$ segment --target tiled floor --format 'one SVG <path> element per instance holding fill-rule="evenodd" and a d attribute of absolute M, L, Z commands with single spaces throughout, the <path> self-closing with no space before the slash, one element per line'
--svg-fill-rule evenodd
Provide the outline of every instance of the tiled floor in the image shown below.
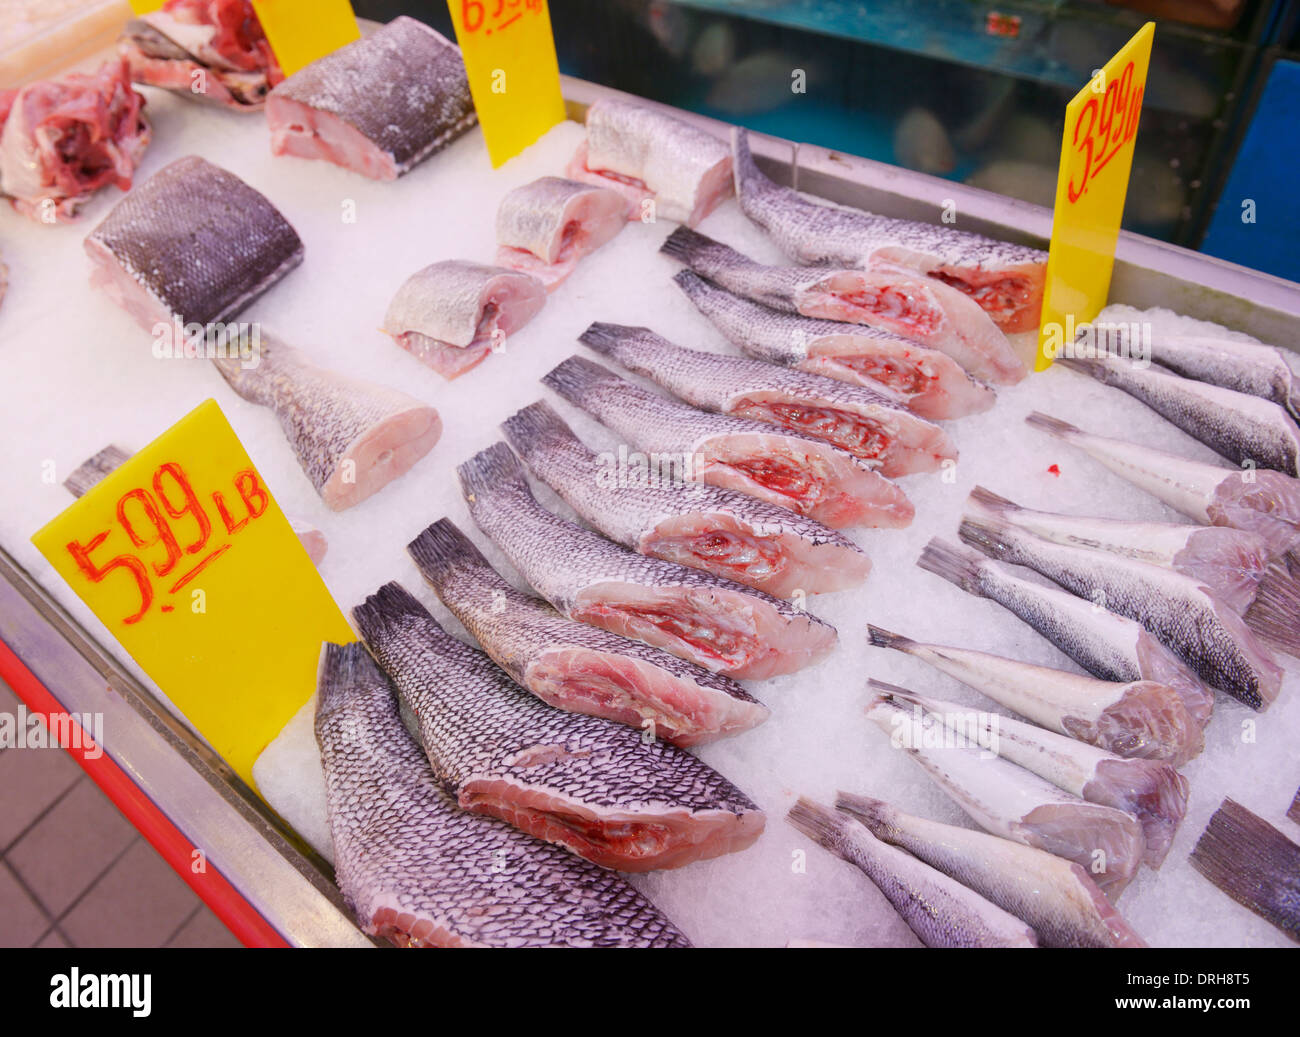
<path fill-rule="evenodd" d="M 0 947 L 237 947 L 237 941 L 62 749 L 0 749 Z M 14 714 L 20 702 L 12 691 L 0 682 L 0 712 Z"/>

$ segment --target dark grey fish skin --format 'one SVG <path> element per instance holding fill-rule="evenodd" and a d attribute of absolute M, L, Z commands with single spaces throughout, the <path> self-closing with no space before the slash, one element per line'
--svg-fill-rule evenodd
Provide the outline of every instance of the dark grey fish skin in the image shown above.
<path fill-rule="evenodd" d="M 603 718 L 554 709 L 517 685 L 484 654 L 447 634 L 417 600 L 396 583 L 389 583 L 352 611 L 362 637 L 418 720 L 421 741 L 438 780 L 463 809 L 502 818 L 529 834 L 565 847 L 595 863 L 627 872 L 669 868 L 747 848 L 761 833 L 765 818 L 759 807 L 722 776 L 685 751 Z"/>
<path fill-rule="evenodd" d="M 361 162 L 351 163 L 328 144 L 321 146 L 314 139 L 293 135 L 305 110 L 330 120 L 337 120 L 364 137 L 391 166 L 380 179 L 395 179 L 467 131 L 477 120 L 460 50 L 438 32 L 411 17 L 400 16 L 378 31 L 326 55 L 285 79 L 267 97 L 267 115 L 274 153 L 326 159 L 363 173 Z"/>
<path fill-rule="evenodd" d="M 1193 380 L 1154 368 L 1141 368 L 1122 358 L 1084 359 L 1059 358 L 1058 363 L 1125 392 L 1144 403 L 1184 431 L 1232 462 L 1280 471 L 1293 477 L 1300 474 L 1300 429 L 1283 407 L 1260 397 Z"/>
<path fill-rule="evenodd" d="M 231 173 L 197 156 L 186 156 L 165 167 L 122 198 L 85 240 L 85 249 L 98 268 L 91 278 L 150 331 L 157 322 L 178 319 L 184 324 L 228 321 L 303 260 L 303 244 L 295 230 L 267 198 Z"/>
<path fill-rule="evenodd" d="M 429 526 L 407 549 L 443 604 L 455 615 L 494 661 L 517 683 L 553 706 L 616 720 L 683 747 L 698 744 L 750 729 L 768 718 L 769 711 L 735 682 L 649 646 L 563 616 L 541 599 L 521 592 L 506 582 L 453 522 L 445 518 Z"/>
<path fill-rule="evenodd" d="M 80 498 L 109 474 L 117 469 L 129 459 L 130 453 L 115 445 L 109 445 L 78 466 L 62 484 L 74 496 Z"/>
<path fill-rule="evenodd" d="M 421 749 L 403 724 L 394 688 L 360 643 L 323 646 L 315 727 L 323 765 L 338 885 L 364 932 L 401 946 L 598 947 L 686 947 L 689 940 L 649 902 L 619 876 L 554 846 L 535 840 L 502 821 L 461 810 L 438 784 Z"/>

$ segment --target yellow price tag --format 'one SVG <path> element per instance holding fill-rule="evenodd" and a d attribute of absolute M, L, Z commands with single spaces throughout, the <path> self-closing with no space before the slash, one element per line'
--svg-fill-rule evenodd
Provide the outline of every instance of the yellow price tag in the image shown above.
<path fill-rule="evenodd" d="M 1092 79 L 1067 106 L 1039 340 L 1035 369 L 1044 370 L 1066 342 L 1073 341 L 1078 325 L 1092 320 L 1106 304 L 1135 146 L 1155 26 L 1149 21 Z"/>
<path fill-rule="evenodd" d="M 166 0 L 130 0 L 130 5 L 134 14 L 138 16 L 150 13 L 161 8 Z"/>
<path fill-rule="evenodd" d="M 566 118 L 547 0 L 448 0 L 448 5 L 465 65 L 471 92 L 494 169 L 514 156 Z"/>
<path fill-rule="evenodd" d="M 252 0 L 252 4 L 274 54 L 285 75 L 290 75 L 314 61 L 360 38 L 361 34 L 349 0 Z"/>
<path fill-rule="evenodd" d="M 253 762 L 313 692 L 321 641 L 351 642 L 355 636 L 318 575 L 313 564 L 215 401 L 208 400 L 131 458 L 33 536 L 32 542 L 123 646 L 250 787 Z"/>

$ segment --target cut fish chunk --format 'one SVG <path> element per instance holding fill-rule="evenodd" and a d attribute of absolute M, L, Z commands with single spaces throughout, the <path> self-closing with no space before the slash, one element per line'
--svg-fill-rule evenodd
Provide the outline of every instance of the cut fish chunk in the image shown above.
<path fill-rule="evenodd" d="M 497 216 L 498 265 L 535 276 L 551 291 L 566 279 L 582 258 L 598 249 L 618 234 L 627 220 L 628 201 L 616 191 L 555 177 L 544 177 L 508 193 L 502 201 Z"/>

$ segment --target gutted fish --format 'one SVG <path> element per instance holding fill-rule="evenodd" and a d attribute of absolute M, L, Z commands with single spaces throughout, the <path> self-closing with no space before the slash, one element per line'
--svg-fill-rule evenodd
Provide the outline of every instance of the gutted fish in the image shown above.
<path fill-rule="evenodd" d="M 169 164 L 123 198 L 85 239 L 85 248 L 93 263 L 91 280 L 152 333 L 159 323 L 204 324 L 228 321 L 303 261 L 303 244 L 291 225 L 267 198 L 233 174 L 193 154 Z"/>
<path fill-rule="evenodd" d="M 756 805 L 722 776 L 682 749 L 599 717 L 555 709 L 516 684 L 485 655 L 444 632 L 422 605 L 399 585 L 391 582 L 352 611 L 363 639 L 417 719 L 421 741 L 437 779 L 463 809 L 500 818 L 531 835 L 565 847 L 595 863 L 626 872 L 676 867 L 747 848 L 762 832 L 765 817 Z"/>
<path fill-rule="evenodd" d="M 674 344 L 646 328 L 595 322 L 579 338 L 585 345 L 652 381 L 700 409 L 766 422 L 823 439 L 876 466 L 887 477 L 938 470 L 947 462 L 955 462 L 958 451 L 944 430 L 910 412 L 891 397 L 871 389 L 746 358 L 687 349 Z"/>
<path fill-rule="evenodd" d="M 1004 335 L 978 305 L 957 290 L 904 268 L 876 267 L 866 270 L 830 267 L 778 267 L 761 265 L 727 246 L 685 227 L 679 227 L 666 239 L 661 251 L 728 291 L 774 309 L 802 315 L 876 327 L 946 353 L 973 376 L 999 385 L 1018 382 L 1028 373 Z"/>
<path fill-rule="evenodd" d="M 548 404 L 540 401 L 520 411 L 501 425 L 509 441 L 536 477 L 549 485 L 589 524 L 614 541 L 640 553 L 697 568 L 780 597 L 839 590 L 862 584 L 870 570 L 870 559 L 858 546 L 836 531 L 786 509 L 740 493 L 674 479 L 672 475 L 628 465 L 620 479 L 618 461 L 612 454 L 598 455 L 581 442 Z"/>
<path fill-rule="evenodd" d="M 261 111 L 269 90 L 285 78 L 250 0 L 167 0 L 159 9 L 128 21 L 118 48 L 128 63 L 132 80 L 240 111 Z"/>
<path fill-rule="evenodd" d="M 930 224 L 892 218 L 812 200 L 794 190 L 776 185 L 759 171 L 751 156 L 745 129 L 733 128 L 736 193 L 744 213 L 767 232 L 785 253 L 800 263 L 854 267 L 893 264 L 917 270 L 970 296 L 1006 332 L 1035 331 L 1039 326 L 1048 253 L 1030 247 L 998 241 L 977 234 Z"/>
<path fill-rule="evenodd" d="M 508 336 L 528 323 L 544 307 L 547 290 L 541 281 L 530 274 L 462 260 L 446 260 L 426 266 L 405 281 L 392 300 L 384 318 L 384 329 L 402 347 L 450 381 L 480 363 L 492 351 L 505 350 Z"/>
<path fill-rule="evenodd" d="M 979 521 L 963 520 L 959 529 L 959 538 L 996 559 L 1030 567 L 1074 593 L 1141 623 L 1184 660 L 1210 686 L 1227 692 L 1256 710 L 1265 710 L 1281 689 L 1282 669 L 1236 613 L 1206 586 L 1182 574 L 1121 555 L 1092 551 L 1047 541 L 992 518 Z"/>
<path fill-rule="evenodd" d="M 1112 807 L 1091 803 L 1069 794 L 1030 772 L 946 730 L 937 719 L 916 707 L 906 708 L 892 693 L 906 691 L 872 679 L 868 685 L 879 693 L 868 707 L 868 716 L 890 736 L 891 745 L 908 753 L 946 794 L 985 830 L 1006 839 L 1041 849 L 1082 866 L 1112 903 L 1133 878 L 1146 852 L 1142 827 L 1134 816 Z"/>
<path fill-rule="evenodd" d="M 1054 731 L 1123 757 L 1167 761 L 1177 767 L 1199 754 L 1203 746 L 1203 731 L 1171 688 L 1150 681 L 1112 682 L 1026 663 L 983 652 L 920 642 L 868 625 L 871 645 L 897 650 L 921 660 L 964 683 L 1016 713 Z"/>
<path fill-rule="evenodd" d="M 802 833 L 864 872 L 877 886 L 920 940 L 929 947 L 1037 947 L 1036 935 L 1028 925 L 973 890 L 912 855 L 879 839 L 854 818 L 801 797 L 787 815 L 787 820 Z"/>
<path fill-rule="evenodd" d="M 804 432 L 783 429 L 751 419 L 708 413 L 637 386 L 590 361 L 574 355 L 543 377 L 544 384 L 646 453 L 656 465 L 672 459 L 690 479 L 744 493 L 805 515 L 836 529 L 854 525 L 899 528 L 909 525 L 915 509 L 902 490 L 853 455 Z"/>
<path fill-rule="evenodd" d="M 435 777 L 423 752 L 403 723 L 395 690 L 359 642 L 346 645 L 325 644 L 321 659 L 315 727 L 324 773 L 329 821 L 335 849 L 335 878 L 362 931 L 402 947 L 463 946 L 689 947 L 685 936 L 622 878 L 563 849 L 536 840 L 500 820 L 461 810 Z"/>
<path fill-rule="evenodd" d="M 893 697 L 903 703 L 918 706 L 956 733 L 1080 798 L 1131 813 L 1142 825 L 1146 849 L 1144 863 L 1155 869 L 1161 865 L 1186 812 L 1189 783 L 1170 763 L 1147 759 L 1127 759 L 1036 725 L 917 694 L 894 691 Z"/>
<path fill-rule="evenodd" d="M 1244 612 L 1253 601 L 1270 560 L 1266 542 L 1254 534 L 1225 527 L 1205 527 L 1175 523 L 1136 522 L 1052 513 L 1024 508 L 977 485 L 969 497 L 970 515 L 1000 519 L 1016 528 L 1062 545 L 1105 551 L 1174 570 L 1209 587 L 1237 612 Z"/>
<path fill-rule="evenodd" d="M 660 218 L 695 226 L 732 192 L 732 158 L 725 143 L 703 130 L 656 109 L 617 99 L 601 99 L 589 107 L 586 118 L 587 136 L 568 166 L 568 175 L 574 179 L 619 190 L 631 203 L 627 218 L 647 221 Z"/>
<path fill-rule="evenodd" d="M 151 129 L 143 114 L 144 98 L 132 88 L 125 61 L 105 61 L 95 73 L 69 73 L 58 79 L 35 81 L 15 91 L 0 91 L 0 195 L 7 196 L 15 209 L 34 221 L 48 224 L 73 220 L 95 192 L 110 184 L 125 191 L 131 188 L 135 170 L 151 140 Z"/>
<path fill-rule="evenodd" d="M 691 568 L 634 553 L 541 507 L 532 495 L 519 461 L 504 443 L 497 443 L 457 468 L 471 515 L 534 589 L 564 615 L 655 646 L 716 673 L 744 679 L 757 679 L 792 672 L 820 659 L 835 645 L 836 629 L 783 600 Z"/>
<path fill-rule="evenodd" d="M 1026 418 L 1027 424 L 1085 452 L 1112 471 L 1194 520 L 1208 525 L 1229 526 L 1262 536 L 1275 559 L 1300 544 L 1300 481 L 1278 472 L 1232 469 L 1197 462 L 1144 446 L 1088 433 L 1068 423 L 1035 411 Z"/>
<path fill-rule="evenodd" d="M 477 640 L 486 652 L 515 682 L 557 708 L 603 717 L 640 729 L 681 747 L 699 744 L 748 730 L 766 720 L 770 712 L 735 682 L 636 641 L 567 618 L 540 599 L 518 591 L 499 576 L 473 544 L 448 518 L 429 526 L 407 549 L 441 600 Z"/>
<path fill-rule="evenodd" d="M 1103 681 L 1124 683 L 1145 682 L 1174 688 L 1190 716 L 1203 728 L 1213 711 L 1214 696 L 1182 660 L 1139 623 L 1062 590 L 1020 578 L 1010 568 L 991 561 L 987 557 L 934 538 L 928 543 L 917 564 L 972 594 L 998 602 L 1044 636 L 1078 664 Z M 1156 699 L 1158 712 L 1166 712 L 1163 696 Z"/>
<path fill-rule="evenodd" d="M 994 389 L 974 379 L 947 354 L 923 347 L 915 341 L 866 325 L 811 318 L 764 306 L 721 289 L 686 268 L 673 276 L 676 283 L 705 316 L 733 343 L 756 359 L 836 379 L 893 395 L 917 415 L 934 420 L 957 418 L 987 410 L 997 401 Z"/>
<path fill-rule="evenodd" d="M 272 409 L 300 465 L 326 504 L 340 511 L 363 501 L 403 474 L 431 450 L 441 435 L 442 425 L 436 409 L 397 390 L 346 377 L 311 364 L 298 349 L 262 337 L 259 363 L 247 367 L 242 360 L 226 357 L 212 360 L 226 381 L 245 400 Z"/>
<path fill-rule="evenodd" d="M 1234 463 L 1276 470 L 1291 476 L 1300 475 L 1300 428 L 1282 406 L 1249 394 L 1193 380 L 1153 367 L 1140 367 L 1126 359 L 1109 357 L 1096 359 L 1058 359 L 1060 365 L 1085 373 L 1102 383 L 1123 390 L 1145 404 L 1190 435 Z"/>
<path fill-rule="evenodd" d="M 629 206 L 627 199 L 617 191 L 556 177 L 544 177 L 508 192 L 498 209 L 496 227 L 499 266 L 536 276 L 551 292 L 567 278 L 579 261 L 611 240 L 626 223 Z"/>
<path fill-rule="evenodd" d="M 377 180 L 394 180 L 460 136 L 477 122 L 460 50 L 438 32 L 416 19 L 401 15 L 377 31 L 328 54 L 294 73 L 272 90 L 265 104 L 273 154 L 328 161 Z"/>
<path fill-rule="evenodd" d="M 839 792 L 835 806 L 856 819 L 878 839 L 902 849 L 973 890 L 1032 927 L 1042 947 L 1142 947 L 1146 945 L 1110 903 L 1087 872 L 1077 864 L 1042 850 L 967 828 L 948 825 L 906 814 L 879 799 Z"/>

